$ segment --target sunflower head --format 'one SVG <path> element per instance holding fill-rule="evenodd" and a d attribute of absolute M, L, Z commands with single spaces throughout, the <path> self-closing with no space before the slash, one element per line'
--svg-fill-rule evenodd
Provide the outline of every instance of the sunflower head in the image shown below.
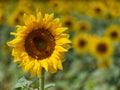
<path fill-rule="evenodd" d="M 68 27 L 69 27 L 70 30 L 73 30 L 75 25 L 75 20 L 72 16 L 68 15 L 63 15 L 63 26 Z"/>
<path fill-rule="evenodd" d="M 84 1 L 83 2 L 79 1 L 75 3 L 76 7 L 76 9 L 79 15 L 85 14 L 88 9 L 88 2 Z"/>
<path fill-rule="evenodd" d="M 24 13 L 28 13 L 26 14 L 30 13 L 30 10 L 27 8 L 21 7 L 20 6 L 16 7 L 16 8 L 9 17 L 10 18 L 8 22 L 10 23 L 10 25 L 14 27 L 15 26 L 19 24 L 22 24 L 23 18 Z"/>
<path fill-rule="evenodd" d="M 105 5 L 103 4 L 105 3 L 99 2 L 92 2 L 89 4 L 88 15 L 89 15 L 96 18 L 101 18 L 105 16 L 106 15 L 106 11 L 107 9 Z"/>
<path fill-rule="evenodd" d="M 112 25 L 108 27 L 105 31 L 105 36 L 109 38 L 113 41 L 117 42 L 120 41 L 120 27 L 117 25 Z"/>
<path fill-rule="evenodd" d="M 110 67 L 111 65 L 112 67 L 112 60 L 110 59 L 101 59 L 103 60 L 98 60 L 97 62 L 98 68 L 105 69 Z"/>
<path fill-rule="evenodd" d="M 64 2 L 61 0 L 62 1 L 58 0 L 52 0 L 47 3 L 47 4 L 50 9 L 51 10 L 55 12 L 58 12 L 59 13 L 63 11 L 64 7 Z"/>
<path fill-rule="evenodd" d="M 111 40 L 110 39 L 105 37 L 101 37 L 93 36 L 93 38 L 92 36 L 90 40 L 91 44 L 90 47 L 90 51 L 93 56 L 97 58 L 99 58 L 102 59 L 100 58 L 104 59 L 109 58 L 113 53 L 113 49 L 114 51 Z"/>
<path fill-rule="evenodd" d="M 84 54 L 88 52 L 88 47 L 89 49 L 88 45 L 89 47 L 88 43 L 89 45 L 89 37 L 88 39 L 89 36 L 85 34 L 79 34 L 73 38 L 73 47 L 78 53 L 83 54 Z"/>
<path fill-rule="evenodd" d="M 51 73 L 55 73 L 57 70 L 58 69 L 62 70 L 62 60 L 63 54 L 67 51 L 68 45 L 67 47 L 67 43 L 70 43 L 70 40 L 68 40 L 69 36 L 68 34 L 64 34 L 63 32 L 68 29 L 66 27 L 62 27 L 59 18 L 53 19 L 54 14 L 45 14 L 44 18 L 39 11 L 38 13 L 37 11 L 37 19 L 32 15 L 28 15 L 24 14 L 24 18 L 25 26 L 16 26 L 18 27 L 16 33 L 12 32 L 11 34 L 15 36 L 15 39 L 14 39 L 6 44 L 13 47 L 12 54 L 14 57 L 14 62 L 18 62 L 25 72 L 28 71 L 30 71 L 32 76 L 38 75 L 39 78 L 41 75 L 41 70 L 43 67 L 46 71 L 50 71 Z"/>
<path fill-rule="evenodd" d="M 5 24 L 7 19 L 6 18 L 5 11 L 0 8 L 0 24 Z"/>
<path fill-rule="evenodd" d="M 77 23 L 76 26 L 75 26 L 77 31 L 80 32 L 88 32 L 89 31 L 91 27 L 89 22 L 87 21 L 81 21 Z"/>
<path fill-rule="evenodd" d="M 109 11 L 108 11 L 111 15 L 113 18 L 118 18 L 120 15 L 120 8 L 119 7 L 120 3 L 118 2 L 113 1 L 115 2 L 110 2 L 107 4 L 108 6 Z"/>

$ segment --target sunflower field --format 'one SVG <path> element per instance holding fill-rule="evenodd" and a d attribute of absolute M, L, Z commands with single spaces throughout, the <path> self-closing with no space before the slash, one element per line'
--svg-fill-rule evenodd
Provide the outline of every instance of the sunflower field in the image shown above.
<path fill-rule="evenodd" d="M 0 90 L 120 90 L 120 0 L 5 0 L 0 0 Z"/>

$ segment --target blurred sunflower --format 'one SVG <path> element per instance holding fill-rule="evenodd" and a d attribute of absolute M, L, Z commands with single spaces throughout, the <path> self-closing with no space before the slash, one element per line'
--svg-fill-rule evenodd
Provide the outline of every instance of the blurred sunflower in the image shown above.
<path fill-rule="evenodd" d="M 59 13 L 63 11 L 62 10 L 64 9 L 64 2 L 61 0 L 62 1 L 58 0 L 50 0 L 47 4 L 48 6 L 51 11 Z"/>
<path fill-rule="evenodd" d="M 83 32 L 88 32 L 90 30 L 91 26 L 89 22 L 87 21 L 81 21 L 75 24 L 76 30 L 76 31 Z"/>
<path fill-rule="evenodd" d="M 25 6 L 27 8 L 33 9 L 34 5 L 34 2 L 31 0 L 19 0 L 18 2 L 18 6 L 22 6 L 20 7 L 24 6 L 23 7 Z"/>
<path fill-rule="evenodd" d="M 99 59 L 108 59 L 113 53 L 114 48 L 113 47 L 111 40 L 109 38 L 103 37 L 91 36 L 90 43 L 91 41 L 90 47 L 90 51 L 93 56 Z"/>
<path fill-rule="evenodd" d="M 105 3 L 99 2 L 91 2 L 88 7 L 88 12 L 87 12 L 89 16 L 91 16 L 95 18 L 102 18 L 106 15 L 107 9 L 107 7 L 103 4 Z"/>
<path fill-rule="evenodd" d="M 65 1 L 63 4 L 62 8 L 63 8 L 61 12 L 60 13 L 60 14 L 65 15 L 69 15 L 76 9 L 71 1 L 68 1 L 66 6 L 65 2 L 67 1 Z M 75 1 L 74 3 L 76 3 Z"/>
<path fill-rule="evenodd" d="M 63 22 L 62 20 L 63 24 L 63 26 L 68 27 L 69 27 L 70 30 L 74 30 L 75 28 L 75 19 L 70 15 L 63 15 L 62 18 Z"/>
<path fill-rule="evenodd" d="M 89 48 L 89 36 L 86 34 L 78 34 L 78 35 L 74 37 L 72 41 L 73 43 L 73 47 L 78 53 L 83 54 L 87 53 Z"/>
<path fill-rule="evenodd" d="M 0 24 L 5 24 L 6 22 L 6 17 L 5 13 L 1 8 L 0 11 Z"/>
<path fill-rule="evenodd" d="M 97 62 L 98 68 L 105 69 L 105 68 L 109 68 L 112 64 L 112 60 L 108 59 L 104 59 L 102 60 L 98 60 Z"/>
<path fill-rule="evenodd" d="M 23 14 L 26 13 L 27 13 L 27 14 L 31 12 L 28 8 L 21 7 L 17 7 L 9 17 L 9 21 L 8 21 L 10 25 L 14 27 L 15 25 L 22 24 L 23 18 Z"/>
<path fill-rule="evenodd" d="M 18 28 L 16 33 L 12 32 L 11 34 L 15 36 L 15 39 L 7 43 L 9 46 L 13 46 L 12 54 L 14 57 L 14 62 L 18 62 L 25 72 L 28 71 L 30 71 L 32 77 L 36 75 L 38 75 L 38 77 L 41 77 L 41 70 L 43 67 L 46 71 L 50 71 L 51 73 L 55 73 L 57 70 L 58 69 L 62 70 L 63 69 L 62 64 L 62 59 L 61 59 L 65 51 L 66 53 L 68 48 L 66 44 L 71 42 L 70 41 L 68 38 L 70 36 L 67 34 L 63 34 L 64 30 L 65 32 L 67 28 L 66 27 L 62 27 L 59 18 L 53 19 L 54 14 L 45 14 L 44 19 L 39 11 L 38 13 L 37 11 L 37 19 L 32 15 L 28 15 L 24 14 L 24 18 L 25 26 L 17 26 Z"/>
<path fill-rule="evenodd" d="M 115 19 L 116 17 L 117 16 L 113 15 L 114 14 L 110 12 L 106 15 L 106 19 L 107 21 Z"/>
<path fill-rule="evenodd" d="M 106 36 L 111 39 L 111 40 L 116 42 L 120 41 L 120 27 L 117 25 L 112 25 L 108 27 L 105 31 L 105 36 Z"/>
<path fill-rule="evenodd" d="M 119 8 L 120 2 L 110 1 L 111 2 L 108 1 L 106 5 L 108 8 L 108 14 L 109 12 L 112 18 L 116 18 L 120 16 L 120 6 Z M 110 17 L 109 16 L 109 18 L 110 18 Z"/>
<path fill-rule="evenodd" d="M 47 3 L 39 2 L 40 3 L 35 3 L 35 8 L 36 8 L 44 14 L 45 14 L 48 9 Z"/>
<path fill-rule="evenodd" d="M 76 4 L 76 11 L 77 11 L 79 15 L 81 15 L 85 14 L 88 9 L 88 2 L 84 1 L 76 1 L 75 6 Z"/>

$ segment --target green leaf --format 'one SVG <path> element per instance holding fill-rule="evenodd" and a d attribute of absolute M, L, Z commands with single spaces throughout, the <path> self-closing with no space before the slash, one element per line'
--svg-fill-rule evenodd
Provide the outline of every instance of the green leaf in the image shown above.
<path fill-rule="evenodd" d="M 51 84 L 49 84 L 45 85 L 45 90 L 46 90 L 52 87 L 55 87 L 55 84 L 53 83 Z"/>
<path fill-rule="evenodd" d="M 20 88 L 27 86 L 28 86 L 33 82 L 31 81 L 27 81 L 29 80 L 25 79 L 25 77 L 23 77 L 19 79 L 17 83 L 13 88 L 13 89 Z"/>

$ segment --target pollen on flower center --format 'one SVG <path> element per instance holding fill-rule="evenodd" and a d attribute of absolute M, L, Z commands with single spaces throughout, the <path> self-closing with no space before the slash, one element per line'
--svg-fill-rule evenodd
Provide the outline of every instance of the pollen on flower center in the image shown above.
<path fill-rule="evenodd" d="M 100 43 L 97 47 L 98 52 L 103 53 L 105 53 L 107 51 L 107 47 L 104 43 Z"/>
<path fill-rule="evenodd" d="M 55 42 L 54 38 L 48 30 L 37 29 L 39 30 L 34 30 L 28 34 L 25 40 L 25 49 L 28 54 L 29 55 L 33 58 L 38 59 L 36 60 L 41 60 L 46 58 L 50 56 L 53 52 L 55 47 Z"/>

